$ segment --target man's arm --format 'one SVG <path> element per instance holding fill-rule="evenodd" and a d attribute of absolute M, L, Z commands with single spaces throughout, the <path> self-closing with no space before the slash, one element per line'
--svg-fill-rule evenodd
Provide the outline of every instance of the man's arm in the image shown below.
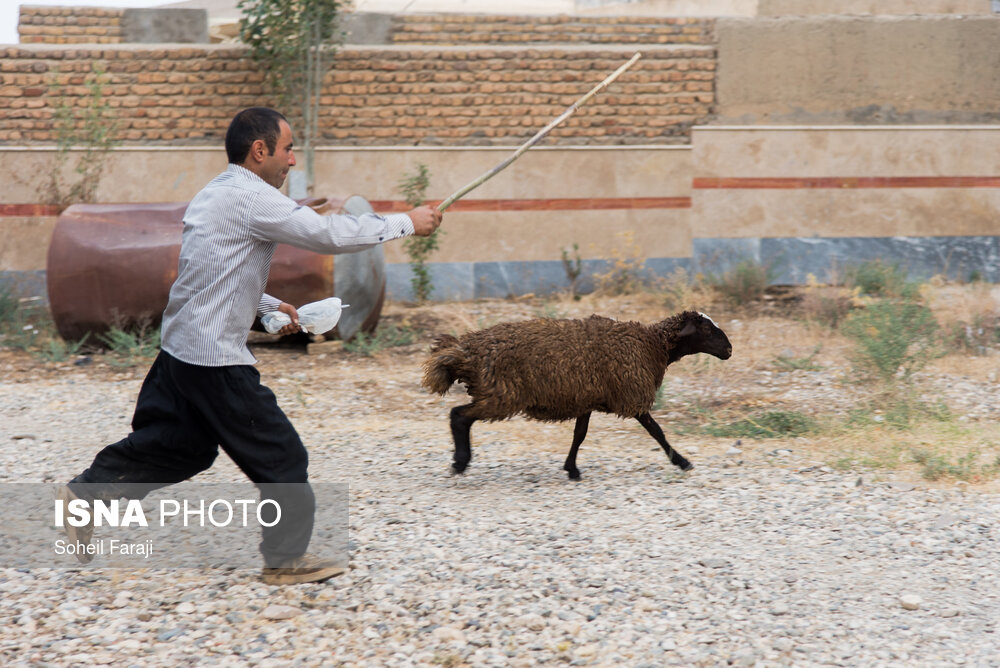
<path fill-rule="evenodd" d="M 261 239 L 286 244 L 320 253 L 333 253 L 358 251 L 413 234 L 427 237 L 440 225 L 441 213 L 429 206 L 418 207 L 405 214 L 323 215 L 317 213 L 309 207 L 299 205 L 275 190 L 267 190 L 257 193 L 250 218 L 251 230 Z"/>
<path fill-rule="evenodd" d="M 257 316 L 260 317 L 270 312 L 277 311 L 283 302 L 280 300 L 266 293 L 264 293 L 261 298 L 257 310 Z"/>

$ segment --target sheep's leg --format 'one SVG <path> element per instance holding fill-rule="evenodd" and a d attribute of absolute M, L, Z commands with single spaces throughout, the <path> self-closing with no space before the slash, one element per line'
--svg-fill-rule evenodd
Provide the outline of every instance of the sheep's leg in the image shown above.
<path fill-rule="evenodd" d="M 471 460 L 471 446 L 470 437 L 471 427 L 476 418 L 465 415 L 464 410 L 473 405 L 468 404 L 453 408 L 450 414 L 450 424 L 455 447 L 452 469 L 453 473 L 463 473 Z"/>
<path fill-rule="evenodd" d="M 653 438 L 661 445 L 668 457 L 671 463 L 684 471 L 692 470 L 693 466 L 685 457 L 671 447 L 667 441 L 662 430 L 648 412 L 635 417 Z"/>
<path fill-rule="evenodd" d="M 591 412 L 589 412 L 577 417 L 571 449 L 563 467 L 568 473 L 569 478 L 575 480 L 580 480 L 580 473 L 576 466 L 576 458 L 579 448 L 586 436 L 588 429 Z"/>

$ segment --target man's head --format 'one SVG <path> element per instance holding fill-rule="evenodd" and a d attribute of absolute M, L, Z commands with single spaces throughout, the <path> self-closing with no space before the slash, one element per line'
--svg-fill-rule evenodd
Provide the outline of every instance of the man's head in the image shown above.
<path fill-rule="evenodd" d="M 283 115 L 272 109 L 261 107 L 252 107 L 240 111 L 232 120 L 226 134 L 225 145 L 229 162 L 243 167 L 253 172 L 275 188 L 281 188 L 289 169 L 296 164 L 292 148 L 293 143 L 290 125 Z"/>

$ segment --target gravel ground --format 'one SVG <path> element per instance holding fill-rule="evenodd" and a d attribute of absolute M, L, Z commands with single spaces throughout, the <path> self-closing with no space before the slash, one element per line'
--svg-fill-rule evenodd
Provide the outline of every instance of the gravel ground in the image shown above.
<path fill-rule="evenodd" d="M 327 583 L 280 588 L 261 584 L 257 571 L 0 569 L 0 661 L 5 665 L 239 666 L 350 665 L 528 666 L 541 664 L 659 666 L 1000 666 L 1000 496 L 991 487 L 925 484 L 904 472 L 835 472 L 801 442 L 746 444 L 670 433 L 670 407 L 658 416 L 672 442 L 696 464 L 692 473 L 678 474 L 638 424 L 595 415 L 579 457 L 582 481 L 569 481 L 561 469 L 572 435 L 572 424 L 541 424 L 518 420 L 473 426 L 473 463 L 464 476 L 451 476 L 447 411 L 465 395 L 429 396 L 418 387 L 424 343 L 369 359 L 340 352 L 310 356 L 295 348 L 260 348 L 260 369 L 309 446 L 313 480 L 350 483 L 350 572 Z M 40 366 L 21 354 L 0 356 L 0 482 L 64 481 L 86 466 L 101 445 L 124 436 L 145 367 L 119 371 L 103 366 Z M 830 363 L 823 372 L 775 374 L 751 363 L 716 378 L 713 366 L 671 377 L 668 391 L 724 395 L 740 377 L 747 402 L 767 397 L 799 402 L 850 402 Z M 977 420 L 998 419 L 995 379 L 928 374 Z M 201 482 L 240 481 L 242 475 L 223 455 Z M 754 324 L 725 324 L 736 347 L 750 351 Z M 461 314 L 467 323 L 506 316 L 505 306 L 484 315 L 471 306 Z"/>

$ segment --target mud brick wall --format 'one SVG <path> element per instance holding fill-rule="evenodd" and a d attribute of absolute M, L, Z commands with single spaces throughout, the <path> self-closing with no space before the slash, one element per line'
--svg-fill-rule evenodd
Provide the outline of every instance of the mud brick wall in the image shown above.
<path fill-rule="evenodd" d="M 393 16 L 390 41 L 395 44 L 434 44 L 443 45 L 476 44 L 690 44 L 706 45 L 714 43 L 714 19 L 698 18 L 630 17 L 527 16 L 440 14 L 411 14 Z"/>
<path fill-rule="evenodd" d="M 246 57 L 244 48 L 151 48 L 132 45 L 122 45 L 97 48 L 89 46 L 72 49 L 42 45 L 0 48 L 0 142 L 29 144 L 55 142 L 54 116 L 61 105 L 86 106 L 91 94 L 86 82 L 94 80 L 94 67 L 105 71 L 101 79 L 104 98 L 118 122 L 118 138 L 126 143 L 187 142 L 218 143 L 234 110 L 244 106 L 272 103 L 264 94 L 263 77 Z"/>
<path fill-rule="evenodd" d="M 634 49 L 621 47 L 517 48 L 351 47 L 338 52 L 321 101 L 320 142 L 331 145 L 510 145 L 534 134 L 630 57 Z M 63 101 L 85 107 L 95 64 L 103 70 L 103 92 L 119 123 L 119 136 L 125 143 L 220 144 L 233 111 L 246 106 L 276 104 L 263 82 L 263 75 L 240 46 L 209 45 L 153 48 L 137 45 L 74 48 L 25 44 L 0 49 L 0 144 L 52 143 L 55 139 L 54 114 Z M 552 132 L 547 144 L 599 144 L 688 143 L 691 125 L 707 121 L 714 104 L 715 48 L 705 46 L 644 46 L 642 59 L 610 87 Z"/>
<path fill-rule="evenodd" d="M 19 20 L 18 29 L 20 43 L 75 44 L 79 43 L 102 44 L 115 44 L 123 42 L 122 21 L 125 10 L 112 8 L 28 6 L 22 5 L 19 9 Z"/>

